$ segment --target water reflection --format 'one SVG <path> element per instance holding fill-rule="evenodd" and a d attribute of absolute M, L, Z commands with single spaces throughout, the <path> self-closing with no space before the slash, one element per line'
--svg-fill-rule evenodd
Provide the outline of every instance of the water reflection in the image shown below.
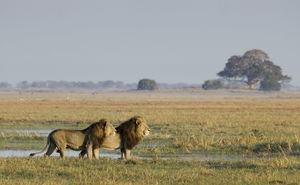
<path fill-rule="evenodd" d="M 32 129 L 3 129 L 0 131 L 10 133 L 24 133 L 32 135 L 35 134 L 39 134 L 41 136 L 48 136 L 48 134 L 52 131 L 54 130 L 40 129 L 36 130 Z"/>
<path fill-rule="evenodd" d="M 40 151 L 38 150 L 21 150 L 15 149 L 17 150 L 8 149 L 10 150 L 0 150 L 0 157 L 29 157 L 29 154 L 35 152 Z M 120 158 L 120 154 L 101 153 L 100 153 L 100 157 L 107 157 L 116 159 Z M 68 157 L 78 157 L 79 153 L 78 151 L 67 150 L 65 153 L 65 156 Z M 52 156 L 56 156 L 59 157 L 59 153 L 54 152 L 50 157 Z M 38 156 L 43 156 L 43 154 L 38 154 L 40 155 L 35 155 Z"/>
<path fill-rule="evenodd" d="M 233 155 L 229 155 L 207 154 L 179 154 L 181 155 L 171 156 L 159 156 L 161 157 L 155 156 L 157 157 L 149 156 L 133 156 L 133 158 L 144 159 L 156 159 L 167 160 L 172 159 L 176 160 L 195 161 L 206 161 L 210 160 L 227 161 L 251 161 L 260 159 L 261 158 L 255 156 Z M 26 150 L 14 149 L 11 149 L 7 150 L 0 150 L 0 157 L 29 157 L 29 154 L 35 152 L 40 151 L 38 150 Z M 118 159 L 120 158 L 120 154 L 116 153 L 106 153 L 100 152 L 100 157 Z M 68 150 L 66 150 L 65 155 L 67 157 L 78 157 L 79 153 L 78 151 Z M 54 152 L 50 157 L 59 157 L 59 153 Z M 41 157 L 45 153 L 36 155 Z"/>

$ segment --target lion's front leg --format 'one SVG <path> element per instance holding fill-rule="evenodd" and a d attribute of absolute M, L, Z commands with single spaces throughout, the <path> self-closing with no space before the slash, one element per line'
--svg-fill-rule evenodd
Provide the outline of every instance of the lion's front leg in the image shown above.
<path fill-rule="evenodd" d="M 100 148 L 96 148 L 98 149 L 93 149 L 93 156 L 96 158 L 94 159 L 99 159 L 99 156 Z"/>
<path fill-rule="evenodd" d="M 131 150 L 127 149 L 125 149 L 125 159 L 128 160 L 131 158 Z"/>
<path fill-rule="evenodd" d="M 92 144 L 89 144 L 87 147 L 87 151 L 88 157 L 91 161 L 93 157 L 93 148 Z"/>
<path fill-rule="evenodd" d="M 123 159 L 127 160 L 131 158 L 130 153 L 131 155 L 131 150 L 123 148 L 121 148 L 121 159 Z"/>
<path fill-rule="evenodd" d="M 125 157 L 125 149 L 123 148 L 119 149 L 121 150 L 121 159 L 124 159 Z"/>
<path fill-rule="evenodd" d="M 61 156 L 59 157 L 64 158 L 64 155 L 65 149 L 60 149 L 60 153 L 59 151 L 60 155 Z"/>

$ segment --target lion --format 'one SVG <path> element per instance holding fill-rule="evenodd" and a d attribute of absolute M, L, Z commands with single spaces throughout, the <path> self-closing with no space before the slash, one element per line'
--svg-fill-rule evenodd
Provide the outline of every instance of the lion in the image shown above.
<path fill-rule="evenodd" d="M 131 151 L 140 141 L 144 139 L 144 137 L 150 134 L 150 130 L 144 118 L 139 116 L 134 116 L 136 117 L 133 117 L 121 124 L 116 128 L 117 132 L 115 135 L 111 135 L 102 139 L 101 142 L 95 147 L 98 147 L 111 150 L 120 149 L 121 151 L 121 159 L 123 159 L 127 160 L 131 158 L 131 154 L 130 156 Z M 91 158 L 92 154 L 91 152 L 84 150 L 80 153 L 84 156 L 88 152 L 88 157 Z M 92 141 L 96 140 L 97 141 L 98 136 L 92 133 L 91 132 L 91 136 L 90 140 Z M 91 142 L 91 143 L 88 147 L 87 146 L 88 150 L 92 150 L 92 148 L 91 144 L 95 144 L 95 142 Z M 97 160 L 99 157 L 99 153 L 97 149 L 96 151 L 97 153 L 95 157 Z"/>
<path fill-rule="evenodd" d="M 110 121 L 106 119 L 102 119 L 98 122 L 92 123 L 90 126 L 82 130 L 76 130 L 58 129 L 53 131 L 48 135 L 47 142 L 46 146 L 39 152 L 29 154 L 31 157 L 35 155 L 43 152 L 48 149 L 44 156 L 47 157 L 51 155 L 55 150 L 60 153 L 60 157 L 64 158 L 64 153 L 67 148 L 77 151 L 81 151 L 78 157 L 82 158 L 86 152 L 88 145 L 93 147 L 93 143 L 91 141 L 91 133 L 97 136 L 98 140 L 95 145 L 102 142 L 103 138 L 116 135 L 116 130 L 110 122 Z M 90 153 L 95 153 L 99 152 L 95 146 L 94 151 L 90 151 Z"/>

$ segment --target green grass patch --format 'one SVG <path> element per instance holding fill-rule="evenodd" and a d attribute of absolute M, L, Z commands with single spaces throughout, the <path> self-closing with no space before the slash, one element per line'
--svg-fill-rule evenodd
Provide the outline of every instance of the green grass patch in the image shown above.
<path fill-rule="evenodd" d="M 0 158 L 0 183 L 3 184 L 67 184 L 137 184 L 141 185 L 158 184 L 187 184 L 191 185 L 196 184 L 251 184 L 262 185 L 282 182 L 282 184 L 292 184 L 296 185 L 300 180 L 300 167 L 299 160 L 295 158 L 277 158 L 265 160 L 249 161 L 189 161 L 167 160 L 138 160 L 124 161 L 104 158 L 90 161 L 86 159 L 81 160 L 76 158 L 70 157 L 63 159 L 56 157 L 46 159 L 38 157 L 36 158 Z"/>

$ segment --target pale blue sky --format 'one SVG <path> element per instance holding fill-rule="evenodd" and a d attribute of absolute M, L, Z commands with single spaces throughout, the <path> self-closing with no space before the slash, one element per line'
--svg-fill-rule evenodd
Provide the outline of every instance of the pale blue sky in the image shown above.
<path fill-rule="evenodd" d="M 300 50 L 300 0 L 294 0 L 187 0 L 126 0 L 95 1 L 69 0 L 53 0 L 49 1 L 37 0 L 0 0 L 0 81 L 14 83 L 24 80 L 52 80 L 85 81 L 120 80 L 126 82 L 136 82 L 140 79 L 145 77 L 154 79 L 159 82 L 175 83 L 180 82 L 201 84 L 204 80 L 217 78 L 216 73 L 223 69 L 228 58 L 233 55 L 242 55 L 245 51 L 256 48 L 266 51 L 274 63 L 282 67 L 284 74 L 292 76 L 294 85 L 300 85 L 300 62 L 299 58 Z"/>

